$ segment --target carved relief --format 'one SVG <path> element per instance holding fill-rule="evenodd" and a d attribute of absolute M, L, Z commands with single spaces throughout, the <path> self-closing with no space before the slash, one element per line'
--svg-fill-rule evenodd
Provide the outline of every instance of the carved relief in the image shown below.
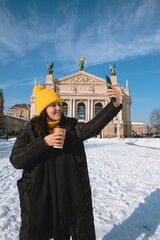
<path fill-rule="evenodd" d="M 68 79 L 62 81 L 62 84 L 70 84 L 68 85 L 73 84 L 78 84 L 82 85 L 87 84 L 103 84 L 101 83 L 97 80 L 92 78 L 90 78 L 86 76 L 78 76 L 80 77 L 75 77 Z"/>
<path fill-rule="evenodd" d="M 78 86 L 77 89 L 77 93 L 86 93 L 86 87 L 84 86 Z"/>
<path fill-rule="evenodd" d="M 89 94 L 90 93 L 94 93 L 94 87 L 93 86 L 89 86 L 88 89 Z"/>
<path fill-rule="evenodd" d="M 71 90 L 70 86 L 66 85 L 59 85 L 59 93 L 70 93 L 71 91 Z"/>
<path fill-rule="evenodd" d="M 96 86 L 98 85 L 96 85 L 94 89 L 94 92 L 97 93 L 106 93 L 106 86 L 104 85 L 99 86 L 101 85 Z"/>
<path fill-rule="evenodd" d="M 76 86 L 71 86 L 71 91 L 72 93 L 76 93 Z"/>
<path fill-rule="evenodd" d="M 56 93 L 59 93 L 59 87 L 60 86 L 56 85 Z"/>

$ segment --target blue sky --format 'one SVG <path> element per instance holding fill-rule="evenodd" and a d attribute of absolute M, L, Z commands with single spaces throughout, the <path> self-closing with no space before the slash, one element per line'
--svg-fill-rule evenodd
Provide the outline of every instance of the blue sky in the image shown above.
<path fill-rule="evenodd" d="M 151 111 L 160 107 L 160 4 L 159 0 L 70 0 L 48 0 L 44 1 L 40 0 L 0 0 L 0 86 L 3 90 L 5 99 L 5 113 L 12 106 L 17 103 L 29 103 L 29 98 L 32 92 L 35 76 L 38 84 L 45 82 L 45 76 L 47 72 L 46 62 L 55 62 L 54 69 L 54 77 L 58 78 L 72 73 L 78 71 L 78 65 L 76 61 L 78 57 L 85 57 L 87 62 L 85 65 L 85 71 L 98 76 L 104 78 L 105 74 L 109 75 L 109 63 L 116 64 L 116 71 L 118 78 L 118 83 L 124 86 L 127 78 L 132 99 L 131 112 L 131 120 L 144 122 L 149 124 L 149 116 Z"/>

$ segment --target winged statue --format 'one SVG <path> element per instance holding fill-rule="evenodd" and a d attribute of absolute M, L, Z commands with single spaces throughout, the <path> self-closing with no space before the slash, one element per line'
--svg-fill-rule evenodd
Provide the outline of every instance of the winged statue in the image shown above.
<path fill-rule="evenodd" d="M 115 68 L 115 63 L 112 67 L 112 64 L 109 64 L 110 71 L 110 75 L 116 75 Z"/>
<path fill-rule="evenodd" d="M 79 62 L 79 70 L 83 70 L 84 68 L 84 63 L 86 63 L 86 62 L 85 58 L 78 58 L 77 62 Z"/>
<path fill-rule="evenodd" d="M 52 62 L 51 66 L 47 61 L 48 74 L 53 74 L 53 72 L 54 62 Z"/>

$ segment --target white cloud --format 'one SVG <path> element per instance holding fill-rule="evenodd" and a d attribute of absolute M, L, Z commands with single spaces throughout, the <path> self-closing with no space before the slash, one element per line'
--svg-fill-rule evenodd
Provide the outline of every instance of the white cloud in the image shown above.
<path fill-rule="evenodd" d="M 0 84 L 0 89 L 4 89 L 10 87 L 12 85 L 9 83 L 7 84 Z"/>
<path fill-rule="evenodd" d="M 10 58 L 18 56 L 23 56 L 33 50 L 37 50 L 46 59 L 52 56 L 56 61 L 60 61 L 66 69 L 71 67 L 71 66 L 77 57 L 86 57 L 87 65 L 93 65 L 111 61 L 116 61 L 127 58 L 133 58 L 137 56 L 145 55 L 160 52 L 160 18 L 158 17 L 160 6 L 159 0 L 154 0 L 130 1 L 127 4 L 122 2 L 120 6 L 113 8 L 108 1 L 100 0 L 98 5 L 95 5 L 94 11 L 90 13 L 86 10 L 87 17 L 80 16 L 78 12 L 75 15 L 75 8 L 72 15 L 72 9 L 67 8 L 66 13 L 63 7 L 63 22 L 60 20 L 62 8 L 59 9 L 60 18 L 58 18 L 58 13 L 53 19 L 49 18 L 49 20 L 43 18 L 35 12 L 33 10 L 28 17 L 22 21 L 18 21 L 16 17 L 5 8 L 0 10 L 0 50 L 1 52 L 0 61 L 9 61 Z M 90 18 L 95 20 L 91 21 L 90 22 Z M 88 23 L 86 21 L 88 17 Z"/>
<path fill-rule="evenodd" d="M 0 84 L 0 88 L 3 89 L 5 89 L 16 85 L 17 87 L 22 86 L 27 86 L 32 85 L 33 87 L 34 81 L 34 77 L 28 77 L 30 78 L 21 79 L 13 80 L 12 78 L 12 81 L 7 82 L 3 84 Z"/>

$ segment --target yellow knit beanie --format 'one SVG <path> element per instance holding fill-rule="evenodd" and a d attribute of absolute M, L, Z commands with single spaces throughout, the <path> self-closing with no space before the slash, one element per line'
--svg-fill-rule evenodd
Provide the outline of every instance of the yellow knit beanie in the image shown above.
<path fill-rule="evenodd" d="M 60 103 L 62 107 L 62 102 L 60 98 L 57 94 L 58 93 L 53 92 L 52 90 L 46 89 L 42 86 L 40 85 L 36 85 L 33 89 L 34 94 L 35 92 L 36 97 L 35 102 L 36 110 L 39 116 L 43 110 L 50 104 L 54 102 L 60 102 Z"/>

